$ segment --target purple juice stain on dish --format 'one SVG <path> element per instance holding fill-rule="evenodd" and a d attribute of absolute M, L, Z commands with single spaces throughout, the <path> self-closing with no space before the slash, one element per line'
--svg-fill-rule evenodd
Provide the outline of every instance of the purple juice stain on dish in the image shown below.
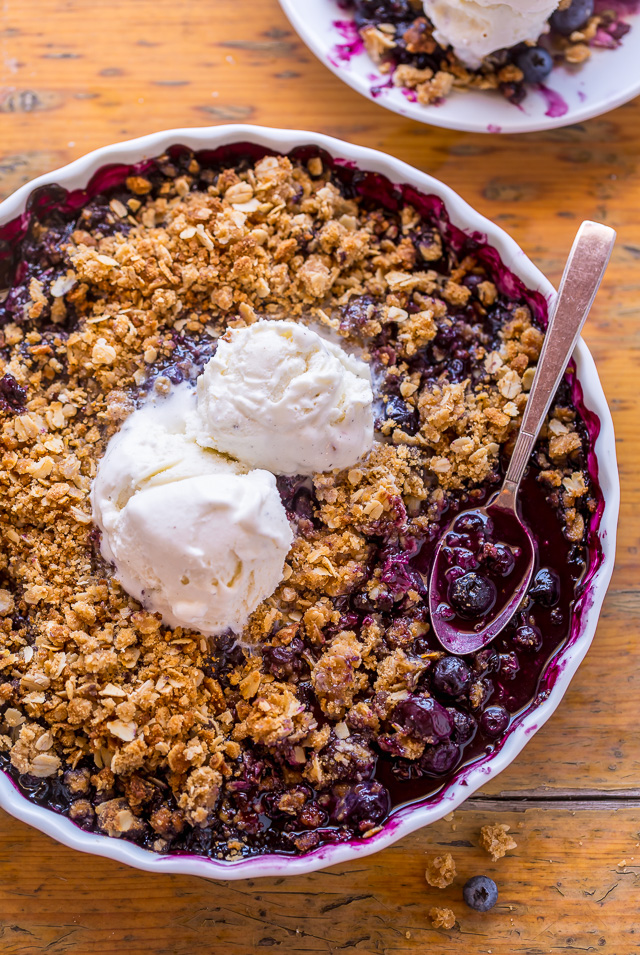
<path fill-rule="evenodd" d="M 488 124 L 487 129 L 488 132 L 493 133 L 501 133 L 502 131 L 502 127 L 498 125 L 492 124 Z"/>
<path fill-rule="evenodd" d="M 392 78 L 388 78 L 385 82 L 379 83 L 370 87 L 370 93 L 373 99 L 377 99 L 386 91 L 394 88 L 394 84 Z M 370 81 L 379 79 L 377 76 L 369 76 Z"/>
<path fill-rule="evenodd" d="M 547 108 L 545 115 L 551 118 L 559 118 L 563 116 L 568 112 L 569 108 L 568 104 L 560 94 L 542 84 L 538 84 L 535 87 L 541 94 L 546 102 Z"/>
<path fill-rule="evenodd" d="M 612 50 L 617 48 L 631 28 L 630 24 L 626 22 L 626 17 L 637 14 L 640 8 L 640 0 L 595 0 L 594 13 L 601 17 L 596 33 L 589 45 L 596 48 Z"/>
<path fill-rule="evenodd" d="M 640 11 L 640 0 L 595 0 L 594 7 L 594 14 L 600 15 L 606 11 L 612 11 L 620 18 L 636 14 Z"/>
<path fill-rule="evenodd" d="M 340 35 L 343 41 L 334 45 L 333 52 L 341 63 L 347 63 L 355 56 L 363 52 L 364 48 L 364 44 L 356 25 L 353 20 L 334 20 L 332 25 Z"/>

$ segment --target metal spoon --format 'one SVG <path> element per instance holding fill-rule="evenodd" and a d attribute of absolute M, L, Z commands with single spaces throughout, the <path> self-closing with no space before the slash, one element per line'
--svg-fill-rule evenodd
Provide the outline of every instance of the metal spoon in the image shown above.
<path fill-rule="evenodd" d="M 519 516 L 517 502 L 518 490 L 536 440 L 603 277 L 616 237 L 615 230 L 601 224 L 585 220 L 578 231 L 565 268 L 553 314 L 550 318 L 539 361 L 524 413 L 520 430 L 502 487 L 485 507 L 472 509 L 457 515 L 443 533 L 435 550 L 429 582 L 429 606 L 433 628 L 439 641 L 447 651 L 462 655 L 477 651 L 493 640 L 515 614 L 530 584 L 535 562 L 535 547 L 532 535 Z M 478 515 L 480 520 L 493 523 L 495 540 L 508 544 L 517 556 L 515 571 L 519 573 L 517 586 L 505 584 L 508 590 L 497 596 L 491 616 L 479 624 L 464 620 L 445 602 L 439 585 L 445 565 L 442 559 L 442 550 L 447 536 L 465 513 Z"/>

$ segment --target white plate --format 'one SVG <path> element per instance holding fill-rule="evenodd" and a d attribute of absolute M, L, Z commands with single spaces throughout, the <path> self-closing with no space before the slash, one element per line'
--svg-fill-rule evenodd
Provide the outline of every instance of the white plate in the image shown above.
<path fill-rule="evenodd" d="M 410 100 L 401 89 L 389 86 L 389 77 L 381 74 L 364 49 L 351 55 L 348 49 L 357 35 L 350 13 L 340 8 L 337 0 L 280 0 L 281 6 L 297 33 L 322 62 L 346 83 L 368 98 L 393 111 L 422 123 L 465 131 L 514 133 L 542 130 L 574 124 L 606 112 L 629 101 L 640 93 L 640 12 L 625 18 L 632 27 L 617 50 L 594 50 L 589 61 L 575 69 L 556 67 L 545 84 L 546 93 L 531 88 L 521 106 L 513 106 L 500 93 L 485 91 L 455 91 L 440 105 L 423 106 Z"/>
<path fill-rule="evenodd" d="M 459 769 L 437 795 L 396 810 L 378 832 L 367 840 L 323 846 L 301 857 L 265 855 L 234 862 L 225 862 L 179 852 L 160 855 L 123 840 L 83 831 L 65 817 L 25 799 L 7 774 L 0 772 L 0 807 L 68 846 L 155 873 L 187 874 L 222 880 L 301 874 L 374 853 L 412 832 L 445 816 L 512 762 L 535 732 L 546 722 L 560 702 L 591 643 L 614 565 L 616 533 L 620 494 L 612 420 L 591 353 L 580 338 L 573 357 L 585 408 L 599 419 L 600 428 L 594 449 L 603 504 L 597 532 L 603 558 L 576 604 L 574 632 L 544 672 L 550 675 L 549 696 L 537 706 L 531 706 L 517 717 L 493 753 Z M 300 146 L 315 144 L 335 158 L 441 198 L 454 225 L 477 237 L 480 233 L 499 254 L 505 266 L 520 278 L 528 289 L 540 292 L 551 305 L 556 294 L 551 284 L 505 231 L 477 212 L 447 185 L 384 153 L 311 132 L 264 128 L 244 125 L 167 130 L 122 143 L 106 146 L 24 185 L 0 204 L 0 226 L 23 214 L 34 188 L 56 183 L 68 190 L 84 188 L 98 170 L 109 164 L 132 164 L 161 154 L 176 143 L 198 150 L 213 150 L 233 143 L 253 143 L 284 154 Z"/>

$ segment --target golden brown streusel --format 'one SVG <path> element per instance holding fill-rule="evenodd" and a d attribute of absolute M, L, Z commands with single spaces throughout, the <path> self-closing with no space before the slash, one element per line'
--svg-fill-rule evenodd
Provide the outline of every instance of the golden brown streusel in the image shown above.
<path fill-rule="evenodd" d="M 4 298 L 0 393 L 0 686 L 2 751 L 19 779 L 59 781 L 77 824 L 165 851 L 172 845 L 220 856 L 270 847 L 302 852 L 318 846 L 328 825 L 351 837 L 373 833 L 390 809 L 390 793 L 375 777 L 376 759 L 388 759 L 398 772 L 424 774 L 427 791 L 441 784 L 424 768 L 440 744 L 398 721 L 399 704 L 418 696 L 427 700 L 434 666 L 443 654 L 431 631 L 424 604 L 424 583 L 408 562 L 433 535 L 447 510 L 493 483 L 517 432 L 543 338 L 527 298 L 509 299 L 473 240 L 454 252 L 441 216 L 422 214 L 408 201 L 396 212 L 361 196 L 321 155 L 300 161 L 276 155 L 208 166 L 191 155 L 159 158 L 74 213 L 34 216 L 23 248 L 26 262 L 47 260 Z M 280 586 L 252 615 L 239 648 L 229 633 L 209 642 L 195 631 L 169 628 L 125 593 L 102 560 L 91 516 L 90 485 L 108 441 L 149 390 L 166 396 L 178 381 L 194 381 L 226 328 L 285 318 L 315 323 L 372 362 L 378 405 L 377 441 L 366 458 L 350 469 L 279 482 L 296 533 Z M 593 503 L 579 418 L 567 400 L 553 408 L 537 451 L 541 485 L 564 519 L 567 540 L 580 544 Z M 449 710 L 477 714 L 487 702 L 486 662 L 473 660 L 474 676 L 465 700 L 446 701 Z M 274 821 L 272 830 L 261 829 L 264 816 Z M 415 47 L 429 40 L 415 32 Z"/>

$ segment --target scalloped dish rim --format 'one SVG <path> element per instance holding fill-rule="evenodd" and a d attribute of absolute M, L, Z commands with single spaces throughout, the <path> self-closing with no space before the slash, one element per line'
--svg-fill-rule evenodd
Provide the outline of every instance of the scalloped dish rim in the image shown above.
<path fill-rule="evenodd" d="M 322 846 L 302 856 L 258 855 L 236 861 L 224 861 L 179 852 L 160 855 L 123 840 L 84 831 L 62 815 L 32 803 L 20 793 L 8 775 L 0 771 L 0 806 L 14 816 L 67 846 L 151 872 L 194 875 L 222 880 L 302 874 L 369 855 L 446 815 L 513 761 L 531 736 L 547 721 L 559 704 L 594 637 L 600 611 L 613 569 L 620 494 L 612 419 L 591 354 L 581 339 L 574 354 L 576 378 L 585 408 L 599 419 L 600 428 L 593 450 L 603 502 L 597 529 L 602 558 L 579 601 L 571 637 L 546 667 L 553 668 L 553 682 L 547 699 L 519 716 L 494 753 L 461 768 L 439 793 L 395 810 L 379 830 L 368 839 Z M 22 214 L 33 189 L 54 183 L 70 189 L 85 186 L 97 170 L 110 163 L 133 163 L 159 155 L 170 146 L 180 144 L 196 149 L 215 148 L 233 143 L 249 142 L 285 153 L 301 145 L 315 145 L 337 158 L 442 198 L 452 223 L 468 232 L 480 232 L 499 253 L 505 265 L 531 289 L 540 291 L 551 304 L 556 290 L 507 233 L 477 212 L 448 186 L 392 156 L 317 133 L 240 124 L 167 130 L 101 148 L 23 185 L 0 204 L 0 225 Z"/>

